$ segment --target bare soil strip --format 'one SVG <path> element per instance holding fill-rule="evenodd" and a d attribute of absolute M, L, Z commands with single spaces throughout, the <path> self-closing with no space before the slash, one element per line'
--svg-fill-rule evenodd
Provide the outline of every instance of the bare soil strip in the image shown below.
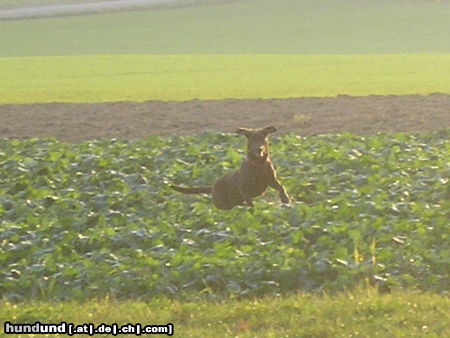
<path fill-rule="evenodd" d="M 429 96 L 380 96 L 358 97 L 341 96 L 336 98 L 306 98 L 239 100 L 170 102 L 152 101 L 140 103 L 132 102 L 88 104 L 67 104 L 63 103 L 20 105 L 0 105 L 0 138 L 26 139 L 34 137 L 41 138 L 54 137 L 60 140 L 73 143 L 102 138 L 134 139 L 154 135 L 167 136 L 199 133 L 209 130 L 232 132 L 238 127 L 259 127 L 269 125 L 275 125 L 281 133 L 293 133 L 304 136 L 332 133 L 350 132 L 360 134 L 371 134 L 379 132 L 409 132 L 438 130 L 450 127 L 450 95 L 434 94 Z"/>

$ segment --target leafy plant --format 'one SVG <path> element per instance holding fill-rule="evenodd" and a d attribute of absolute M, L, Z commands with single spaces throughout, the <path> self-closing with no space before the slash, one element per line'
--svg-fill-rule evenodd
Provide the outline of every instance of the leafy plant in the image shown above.
<path fill-rule="evenodd" d="M 112 295 L 118 297 L 152 297 L 159 294 L 190 295 L 200 292 L 206 296 L 236 295 L 241 297 L 283 293 L 294 290 L 336 290 L 350 288 L 362 282 L 377 284 L 384 288 L 412 287 L 448 294 L 450 250 L 449 244 L 450 176 L 450 129 L 435 133 L 358 136 L 348 134 L 304 138 L 292 135 L 274 139 L 272 143 L 273 157 L 281 179 L 295 201 L 290 206 L 280 206 L 276 192 L 270 191 L 251 209 L 237 207 L 228 212 L 217 211 L 207 197 L 178 194 L 166 186 L 168 182 L 205 185 L 236 166 L 244 151 L 232 152 L 227 149 L 244 149 L 243 141 L 231 135 L 210 133 L 198 136 L 163 138 L 154 137 L 133 141 L 101 140 L 72 145 L 52 140 L 0 140 L 0 292 L 5 299 L 20 300 L 31 298 L 49 300 L 82 299 Z"/>

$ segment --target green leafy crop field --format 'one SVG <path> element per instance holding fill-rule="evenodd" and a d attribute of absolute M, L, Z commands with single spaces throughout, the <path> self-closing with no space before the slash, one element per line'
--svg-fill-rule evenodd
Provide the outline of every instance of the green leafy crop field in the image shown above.
<path fill-rule="evenodd" d="M 448 226 L 450 203 L 450 155 L 449 130 L 427 134 L 381 134 L 364 137 L 347 134 L 305 138 L 290 136 L 273 139 L 272 149 L 279 176 L 295 202 L 289 206 L 281 206 L 276 193 L 270 192 L 258 200 L 254 209 L 236 208 L 226 213 L 216 210 L 207 197 L 180 195 L 166 186 L 168 182 L 202 185 L 211 184 L 214 178 L 238 166 L 243 154 L 234 149 L 243 149 L 242 138 L 226 134 L 205 134 L 200 136 L 163 138 L 154 137 L 133 141 L 101 140 L 72 145 L 51 140 L 1 141 L 0 162 L 0 251 L 2 280 L 0 292 L 5 299 L 17 301 L 34 299 L 53 300 L 81 300 L 109 295 L 119 298 L 150 298 L 160 295 L 188 296 L 199 292 L 212 297 L 231 296 L 249 297 L 303 290 L 342 290 L 363 283 L 376 284 L 385 290 L 401 287 L 416 288 L 445 294 L 448 290 L 450 252 Z"/>

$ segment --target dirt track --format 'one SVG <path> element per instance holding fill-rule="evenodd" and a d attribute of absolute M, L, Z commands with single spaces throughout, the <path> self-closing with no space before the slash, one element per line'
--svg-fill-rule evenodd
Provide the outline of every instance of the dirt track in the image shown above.
<path fill-rule="evenodd" d="M 3 8 L 5 5 L 0 4 L 0 20 L 15 20 L 73 15 L 82 15 L 95 13 L 116 12 L 118 11 L 152 9 L 162 9 L 198 6 L 215 5 L 220 5 L 231 1 L 217 0 L 127 0 L 115 0 L 111 1 L 105 0 L 84 0 L 77 3 L 66 3 L 46 4 L 45 0 L 41 5 L 29 6 L 25 4 L 19 3 L 17 8 Z"/>
<path fill-rule="evenodd" d="M 274 125 L 278 127 L 280 133 L 291 132 L 306 136 L 326 133 L 349 132 L 364 134 L 405 131 L 404 132 L 437 130 L 450 127 L 450 95 L 436 94 L 428 96 L 385 96 L 322 98 L 276 99 L 264 100 L 239 100 L 168 102 L 153 101 L 141 103 L 124 102 L 120 103 L 85 104 L 64 104 L 60 103 L 25 105 L 0 105 L 0 138 L 11 138 L 24 139 L 34 137 L 55 137 L 66 142 L 77 142 L 99 138 L 113 138 L 126 139 L 141 138 L 150 135 L 166 135 L 199 133 L 209 129 L 230 132 L 240 126 L 251 127 Z"/>

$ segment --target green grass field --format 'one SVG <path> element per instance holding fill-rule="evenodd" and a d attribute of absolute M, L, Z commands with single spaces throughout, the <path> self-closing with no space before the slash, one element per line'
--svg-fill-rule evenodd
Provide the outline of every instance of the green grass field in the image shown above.
<path fill-rule="evenodd" d="M 444 33 L 450 31 L 450 7 L 447 2 L 369 1 L 344 0 L 339 2 L 326 0 L 278 1 L 256 0 L 234 2 L 223 5 L 180 8 L 13 21 L 0 21 L 0 94 L 0 104 L 17 103 L 132 101 L 243 98 L 275 98 L 348 95 L 429 94 L 435 92 L 450 93 L 450 36 Z"/>
<path fill-rule="evenodd" d="M 23 56 L 141 54 L 360 54 L 434 53 L 450 53 L 450 5 L 448 1 L 366 0 L 278 0 L 244 0 L 216 6 L 188 7 L 175 9 L 140 11 L 19 21 L 0 21 L 0 56 Z"/>
<path fill-rule="evenodd" d="M 164 100 L 246 98 L 328 97 L 343 94 L 358 96 L 375 94 L 380 95 L 428 94 L 436 92 L 450 93 L 450 54 L 436 55 L 364 55 L 360 56 L 310 55 L 257 55 L 213 56 L 184 55 L 172 56 L 132 55 L 13 58 L 0 58 L 0 74 L 2 74 L 0 103 L 91 102 Z"/>
<path fill-rule="evenodd" d="M 229 300 L 225 302 L 208 302 L 204 301 L 180 302 L 173 300 L 161 299 L 148 302 L 125 301 L 120 302 L 109 299 L 97 300 L 84 303 L 71 302 L 59 303 L 36 302 L 19 306 L 9 303 L 2 304 L 0 320 L 15 323 L 59 323 L 64 321 L 78 325 L 85 323 L 106 324 L 118 323 L 120 325 L 140 323 L 144 325 L 155 324 L 164 325 L 171 322 L 174 326 L 175 337 L 314 337 L 320 338 L 352 337 L 448 337 L 450 333 L 449 321 L 450 303 L 448 299 L 431 294 L 419 294 L 411 292 L 395 292 L 389 295 L 382 295 L 373 290 L 358 289 L 353 292 L 344 292 L 334 296 L 301 294 L 283 297 L 269 297 L 251 300 Z M 51 335 L 55 337 L 62 337 L 66 335 Z M 98 335 L 104 338 L 108 335 Z"/>

